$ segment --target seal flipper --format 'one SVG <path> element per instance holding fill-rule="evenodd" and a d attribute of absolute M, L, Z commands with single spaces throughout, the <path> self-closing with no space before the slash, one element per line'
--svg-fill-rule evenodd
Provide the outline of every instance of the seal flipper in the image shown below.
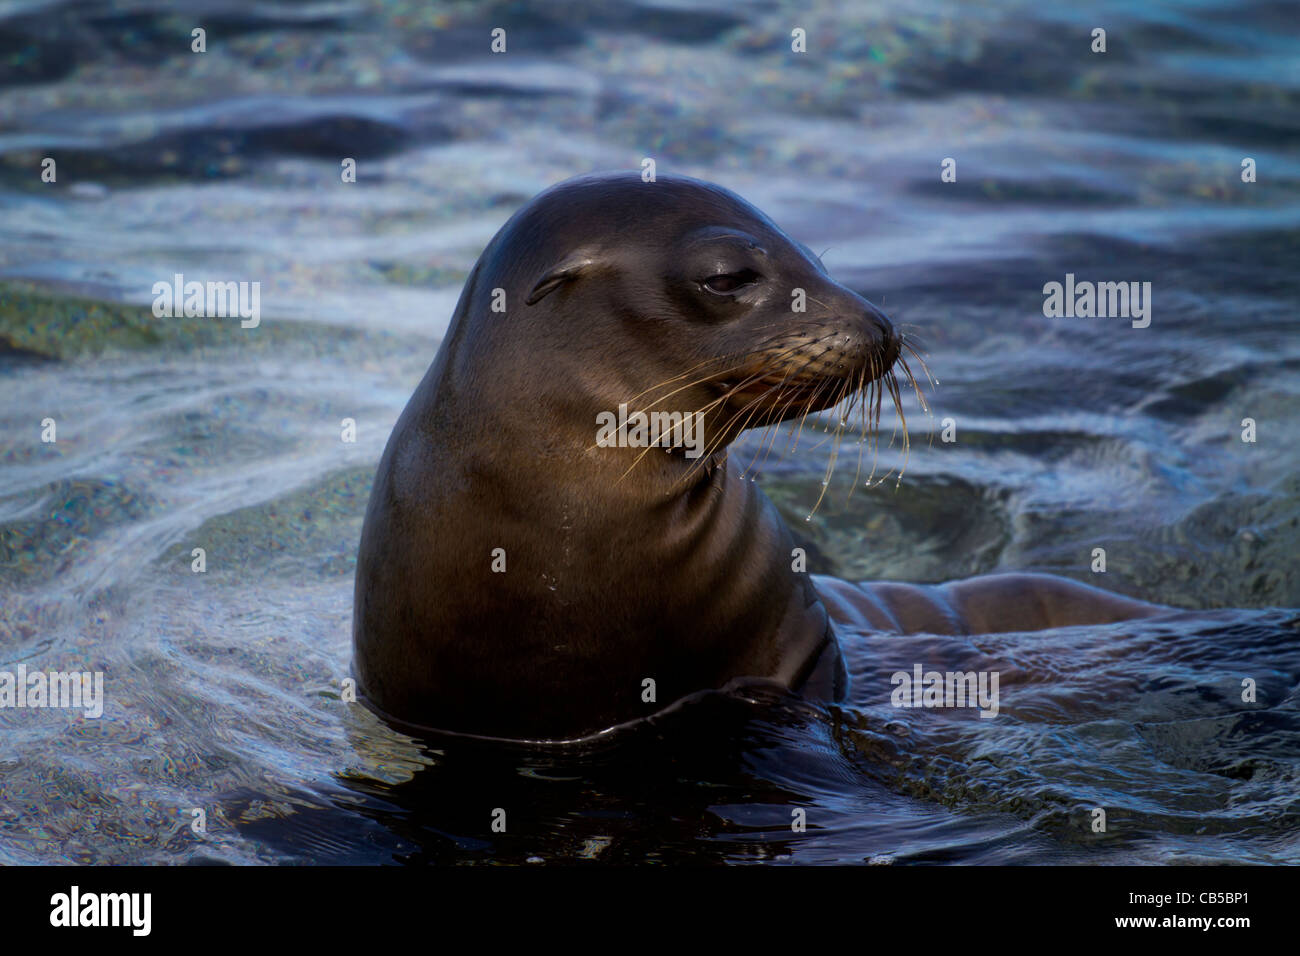
<path fill-rule="evenodd" d="M 992 633 L 1039 630 L 1050 628 L 1102 624 L 1152 616 L 1166 612 L 1168 608 L 1130 598 L 1062 577 L 1037 573 L 1010 573 L 984 576 L 944 584 L 941 589 L 961 616 L 971 633 Z"/>

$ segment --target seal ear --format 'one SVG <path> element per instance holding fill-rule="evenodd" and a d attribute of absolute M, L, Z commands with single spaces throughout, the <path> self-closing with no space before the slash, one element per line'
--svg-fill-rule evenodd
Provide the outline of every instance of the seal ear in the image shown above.
<path fill-rule="evenodd" d="M 596 255 L 590 250 L 579 250 L 571 253 L 547 271 L 536 283 L 524 302 L 530 306 L 536 303 L 566 282 L 578 278 L 597 263 Z"/>

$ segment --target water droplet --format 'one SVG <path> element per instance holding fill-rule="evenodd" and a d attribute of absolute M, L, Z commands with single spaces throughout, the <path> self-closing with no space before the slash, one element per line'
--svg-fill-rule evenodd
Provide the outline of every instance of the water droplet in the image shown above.
<path fill-rule="evenodd" d="M 807 517 L 806 515 L 805 521 L 811 522 L 811 515 L 810 513 Z"/>

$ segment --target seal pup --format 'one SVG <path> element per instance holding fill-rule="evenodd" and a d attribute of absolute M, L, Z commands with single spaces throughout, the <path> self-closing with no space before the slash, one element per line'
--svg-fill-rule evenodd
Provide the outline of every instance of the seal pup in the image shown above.
<path fill-rule="evenodd" d="M 758 681 L 831 701 L 844 693 L 844 670 L 831 617 L 853 626 L 911 632 L 1017 631 L 1138 617 L 1160 609 L 1047 575 L 995 575 L 938 587 L 838 582 L 793 570 L 794 539 L 764 492 L 732 471 L 725 448 L 743 430 L 821 411 L 888 381 L 903 344 L 888 318 L 873 304 L 830 278 L 818 258 L 737 195 L 701 180 L 623 174 L 581 176 L 549 188 L 516 212 L 492 239 L 469 276 L 438 354 L 394 427 L 378 467 L 364 522 L 354 579 L 354 666 L 361 694 L 373 709 L 410 727 L 516 740 L 575 741 L 643 718 L 696 694 Z M 643 418 L 629 429 L 627 408 L 676 415 L 665 432 L 646 438 Z M 806 298 L 806 311 L 791 310 L 798 289 Z"/>

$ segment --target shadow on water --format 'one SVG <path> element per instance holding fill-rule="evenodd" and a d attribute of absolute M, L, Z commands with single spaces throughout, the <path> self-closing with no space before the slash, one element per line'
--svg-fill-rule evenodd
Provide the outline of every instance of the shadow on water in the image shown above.
<path fill-rule="evenodd" d="M 325 862 L 372 862 L 383 853 L 402 864 L 565 862 L 721 862 L 734 858 L 780 858 L 794 838 L 789 807 L 807 806 L 812 794 L 763 775 L 764 754 L 807 735 L 812 716 L 795 701 L 739 699 L 710 694 L 685 709 L 598 742 L 552 747 L 513 745 L 442 736 L 413 743 L 425 765 L 401 783 L 387 784 L 362 776 L 337 777 L 337 791 L 312 795 L 312 807 L 269 825 L 244 824 L 245 834 L 284 854 Z M 766 811 L 767 825 L 761 823 L 762 812 L 728 817 L 731 805 Z M 493 815 L 501 810 L 504 832 L 493 831 Z M 332 844 L 338 857 L 321 856 L 322 843 Z M 318 802 L 332 795 L 335 811 Z M 356 742 L 365 750 L 370 728 Z"/>
<path fill-rule="evenodd" d="M 323 863 L 474 864 L 522 863 L 605 864 L 712 864 L 750 862 L 895 862 L 886 850 L 906 841 L 924 854 L 980 859 L 1061 857 L 1013 819 L 997 813 L 962 814 L 904 797 L 858 773 L 829 737 L 824 714 L 793 698 L 736 700 L 713 694 L 682 711 L 598 745 L 576 748 L 528 748 L 444 738 L 415 744 L 427 765 L 396 785 L 361 776 L 344 776 L 318 792 L 298 794 L 295 809 L 281 817 L 241 823 L 240 832 L 285 860 Z M 849 835 L 856 845 L 879 845 L 881 852 L 857 857 L 841 843 Z M 493 818 L 502 810 L 505 832 L 493 832 Z"/>
<path fill-rule="evenodd" d="M 1300 619 L 1284 611 L 1178 614 L 1137 625 L 972 638 L 847 635 L 844 640 L 854 678 L 848 703 L 827 708 L 769 691 L 738 699 L 717 694 L 598 744 L 564 748 L 523 747 L 447 737 L 407 743 L 420 766 L 396 783 L 355 771 L 291 798 L 292 810 L 258 819 L 255 799 L 233 793 L 227 799 L 243 835 L 287 862 L 407 864 L 544 863 L 929 862 L 1042 863 L 1294 862 L 1300 858 Z M 996 670 L 1001 677 L 998 714 L 988 720 L 973 710 L 899 708 L 891 700 L 894 674 L 919 664 L 927 672 Z M 369 725 L 355 728 L 354 747 L 363 754 L 380 738 Z M 504 832 L 493 831 L 493 815 L 503 812 Z"/>

